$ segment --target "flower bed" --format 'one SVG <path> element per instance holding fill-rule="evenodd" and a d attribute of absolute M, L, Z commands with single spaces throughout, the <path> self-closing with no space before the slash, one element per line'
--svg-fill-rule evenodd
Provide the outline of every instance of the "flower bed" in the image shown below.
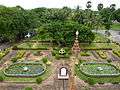
<path fill-rule="evenodd" d="M 24 56 L 25 52 L 24 50 L 19 50 L 21 51 L 18 51 L 16 56 L 14 58 L 13 56 L 11 60 L 14 62 L 15 62 L 19 59 L 20 59 Z"/>
<path fill-rule="evenodd" d="M 6 55 L 9 53 L 9 49 L 4 50 L 6 51 L 0 51 L 0 60 Z"/>
<path fill-rule="evenodd" d="M 120 57 L 120 51 L 114 50 L 113 53 L 119 57 Z"/>
<path fill-rule="evenodd" d="M 119 76 L 120 74 L 119 68 L 118 70 L 114 65 L 113 65 L 106 63 L 97 63 L 91 62 L 93 63 L 83 63 L 79 66 L 79 70 L 84 74 L 88 76 L 102 77 L 105 76 Z"/>
<path fill-rule="evenodd" d="M 96 51 L 99 56 L 103 59 L 107 59 L 107 55 L 106 51 Z"/>
<path fill-rule="evenodd" d="M 46 69 L 46 68 L 43 64 L 37 63 L 17 63 L 12 65 L 11 65 L 7 68 L 5 69 L 4 74 L 7 76 L 18 76 L 27 77 L 31 77 L 38 76 L 44 73 Z"/>

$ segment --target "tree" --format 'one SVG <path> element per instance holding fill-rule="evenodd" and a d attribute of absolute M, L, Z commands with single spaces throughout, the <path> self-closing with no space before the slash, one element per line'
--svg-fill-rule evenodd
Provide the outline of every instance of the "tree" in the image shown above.
<path fill-rule="evenodd" d="M 103 4 L 101 3 L 100 4 L 99 3 L 97 7 L 98 11 L 99 11 L 103 9 Z"/>
<path fill-rule="evenodd" d="M 72 21 L 68 22 L 55 22 L 45 25 L 44 30 L 47 30 L 48 34 L 49 32 L 50 37 L 51 37 L 56 41 L 59 46 L 61 46 L 72 45 L 75 38 L 75 32 L 78 30 L 80 34 L 79 37 L 79 41 L 82 42 L 92 42 L 94 39 L 94 35 L 90 29 L 89 27 L 82 25 L 80 25 L 80 24 L 76 22 L 71 22 Z"/>
<path fill-rule="evenodd" d="M 90 9 L 92 7 L 91 2 L 92 1 L 88 1 L 86 5 L 87 9 Z"/>
<path fill-rule="evenodd" d="M 119 23 L 120 22 L 120 8 L 116 10 L 115 13 L 115 21 L 116 19 Z"/>
<path fill-rule="evenodd" d="M 111 12 L 115 11 L 116 4 L 111 4 L 110 7 Z"/>

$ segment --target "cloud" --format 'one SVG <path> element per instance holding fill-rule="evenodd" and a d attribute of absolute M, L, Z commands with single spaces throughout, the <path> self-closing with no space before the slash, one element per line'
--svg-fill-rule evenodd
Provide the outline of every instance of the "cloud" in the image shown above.
<path fill-rule="evenodd" d="M 3 5 L 11 7 L 18 5 L 19 5 L 26 9 L 30 9 L 40 7 L 56 8 L 62 8 L 63 6 L 67 6 L 72 8 L 76 8 L 78 4 L 82 9 L 85 9 L 86 8 L 86 4 L 88 0 L 0 0 L 0 4 Z M 97 9 L 97 6 L 99 3 L 103 3 L 105 8 L 106 7 L 110 6 L 110 4 L 114 4 L 112 3 L 116 4 L 117 8 L 120 8 L 120 0 L 90 0 L 92 3 L 92 9 L 95 10 Z"/>

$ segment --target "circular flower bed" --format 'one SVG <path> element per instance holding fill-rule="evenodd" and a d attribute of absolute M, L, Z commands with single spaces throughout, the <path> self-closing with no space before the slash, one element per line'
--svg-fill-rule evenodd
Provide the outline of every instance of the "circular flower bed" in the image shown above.
<path fill-rule="evenodd" d="M 11 65 L 7 68 L 5 69 L 4 74 L 8 76 L 26 76 L 24 77 L 36 76 L 40 75 L 44 73 L 46 68 L 45 67 L 43 64 L 37 63 L 17 63 L 12 65 Z"/>
<path fill-rule="evenodd" d="M 79 67 L 81 72 L 86 75 L 91 76 L 119 76 L 120 74 L 119 68 L 118 70 L 115 66 L 108 63 L 95 63 L 91 62 L 93 63 L 82 63 Z"/>

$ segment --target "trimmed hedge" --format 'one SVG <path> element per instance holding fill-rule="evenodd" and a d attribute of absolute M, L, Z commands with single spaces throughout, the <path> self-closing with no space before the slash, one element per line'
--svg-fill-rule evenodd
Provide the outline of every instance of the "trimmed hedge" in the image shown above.
<path fill-rule="evenodd" d="M 113 53 L 119 57 L 120 57 L 120 51 L 114 50 Z"/>
<path fill-rule="evenodd" d="M 90 53 L 85 51 L 79 53 L 81 54 L 79 55 L 84 56 L 90 56 Z"/>
<path fill-rule="evenodd" d="M 104 51 L 96 51 L 99 56 L 103 59 L 107 59 L 107 53 Z"/>

